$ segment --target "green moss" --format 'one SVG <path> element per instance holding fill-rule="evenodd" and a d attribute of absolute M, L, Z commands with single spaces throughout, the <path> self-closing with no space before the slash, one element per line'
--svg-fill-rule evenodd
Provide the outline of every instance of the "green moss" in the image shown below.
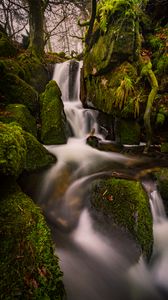
<path fill-rule="evenodd" d="M 163 199 L 164 201 L 165 199 L 165 206 L 168 212 L 168 169 L 166 168 L 164 168 L 159 171 L 160 172 L 155 173 L 157 180 L 157 185 L 160 193 Z M 167 152 L 168 150 L 168 144 L 165 145 Z"/>
<path fill-rule="evenodd" d="M 105 75 L 99 76 L 88 76 L 86 79 L 87 99 L 94 104 L 94 106 L 104 112 L 123 117 L 130 117 L 134 118 L 136 110 L 137 110 L 136 105 L 136 99 L 138 99 L 138 91 L 135 85 L 135 83 L 137 76 L 137 72 L 135 67 L 127 62 L 125 62 L 113 70 L 113 72 L 109 72 Z"/>
<path fill-rule="evenodd" d="M 7 175 L 11 175 L 17 177 L 23 170 L 26 158 L 26 151 L 27 149 L 25 141 L 22 133 L 22 129 L 18 126 L 14 124 L 4 124 L 0 122 L 0 174 Z"/>
<path fill-rule="evenodd" d="M 91 202 L 94 207 L 98 210 L 103 212 L 106 216 L 112 216 L 115 223 L 121 226 L 125 229 L 130 231 L 139 243 L 141 245 L 144 255 L 148 256 L 151 254 L 153 237 L 152 236 L 152 218 L 149 206 L 148 198 L 141 185 L 140 182 L 136 182 L 128 180 L 111 178 L 107 180 L 98 180 L 93 183 L 92 188 Z"/>
<path fill-rule="evenodd" d="M 3 95 L 3 101 L 5 105 L 12 103 L 19 103 L 23 104 L 29 108 L 32 113 L 36 113 L 37 112 L 38 104 L 38 95 L 36 91 L 29 85 L 24 81 L 18 77 L 18 76 L 11 73 L 6 73 L 1 79 L 1 81 L 0 94 Z"/>
<path fill-rule="evenodd" d="M 0 116 L 0 121 L 5 122 L 3 123 L 17 122 L 25 131 L 29 132 L 35 136 L 37 136 L 36 120 L 35 119 L 30 113 L 30 112 L 26 106 L 22 104 L 11 104 L 6 107 L 6 111 Z"/>
<path fill-rule="evenodd" d="M 162 143 L 161 146 L 161 152 L 164 153 L 168 153 L 168 143 Z"/>
<path fill-rule="evenodd" d="M 1 241 L 0 246 L 0 253 L 1 257 L 0 268 L 0 273 L 4 275 L 1 276 L 0 283 L 1 298 L 6 300 L 15 299 L 40 299 L 38 300 L 44 299 L 59 300 L 63 299 L 64 290 L 62 282 L 62 275 L 58 263 L 58 258 L 53 253 L 51 237 L 40 209 L 32 202 L 32 200 L 21 191 L 18 186 L 9 184 L 9 181 L 1 193 L 0 208 L 0 237 Z"/>
<path fill-rule="evenodd" d="M 26 171 L 31 172 L 39 170 L 47 167 L 54 163 L 56 160 L 56 158 L 47 151 L 44 147 L 44 146 L 39 143 L 36 138 L 29 133 L 28 132 L 24 132 L 23 134 L 26 142 L 27 147 L 27 151 L 26 160 L 24 168 Z"/>
<path fill-rule="evenodd" d="M 49 71 L 46 64 L 41 62 L 38 58 L 27 51 L 26 52 L 22 54 L 17 58 L 18 62 L 21 66 L 25 73 L 25 81 L 30 85 L 37 91 L 40 93 L 44 91 L 45 89 L 46 84 L 49 82 L 51 74 L 50 76 Z"/>
<path fill-rule="evenodd" d="M 63 108 L 63 104 L 61 98 L 61 93 L 59 88 L 55 81 L 51 80 L 48 84 L 45 91 L 41 96 L 41 141 L 45 144 L 62 144 L 66 143 L 67 139 L 66 134 L 66 121 L 64 112 Z"/>
<path fill-rule="evenodd" d="M 139 145 L 140 141 L 140 126 L 136 121 L 130 120 L 125 120 L 121 119 L 118 125 L 117 131 L 119 136 L 118 138 L 119 138 L 121 144 L 135 145 L 135 144 Z"/>
<path fill-rule="evenodd" d="M 163 54 L 165 55 L 162 55 L 159 59 L 157 63 L 157 74 L 160 75 L 166 74 L 165 75 L 168 73 L 168 58 L 167 54 Z"/>
<path fill-rule="evenodd" d="M 0 62 L 0 70 L 1 74 L 12 73 L 19 76 L 20 78 L 24 80 L 25 76 L 25 73 L 23 69 L 20 65 L 16 60 L 17 59 L 1 59 Z"/>
<path fill-rule="evenodd" d="M 156 125 L 163 125 L 163 124 L 165 121 L 165 115 L 163 113 L 159 112 L 158 111 L 156 118 Z"/>

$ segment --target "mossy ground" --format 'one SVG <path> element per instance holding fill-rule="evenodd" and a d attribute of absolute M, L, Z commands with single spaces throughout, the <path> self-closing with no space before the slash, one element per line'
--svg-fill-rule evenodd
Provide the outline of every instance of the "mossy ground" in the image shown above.
<path fill-rule="evenodd" d="M 52 246 L 50 234 L 40 210 L 32 201 L 29 197 L 25 195 L 15 183 L 11 183 L 9 179 L 6 178 L 1 192 L 0 207 L 0 254 L 1 258 L 0 265 L 0 285 L 1 299 L 7 300 L 16 299 L 40 299 L 38 300 L 47 299 L 59 300 L 63 299 L 64 290 L 62 282 L 62 274 L 59 267 L 57 257 L 54 256 Z M 1 184 L 3 180 L 1 177 Z"/>
<path fill-rule="evenodd" d="M 93 183 L 92 189 L 91 202 L 94 207 L 98 210 L 103 212 L 107 216 L 112 216 L 114 222 L 132 233 L 133 237 L 137 240 L 140 245 L 142 249 L 143 254 L 148 257 L 150 256 L 152 249 L 152 243 L 153 239 L 152 232 L 152 218 L 148 201 L 148 198 L 140 183 L 128 180 L 111 178 L 113 179 L 102 180 L 98 180 Z"/>

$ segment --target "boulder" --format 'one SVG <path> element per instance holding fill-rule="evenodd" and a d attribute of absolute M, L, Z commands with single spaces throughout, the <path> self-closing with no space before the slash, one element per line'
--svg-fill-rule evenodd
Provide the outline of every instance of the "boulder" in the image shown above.
<path fill-rule="evenodd" d="M 38 141 L 33 135 L 29 133 L 24 131 L 23 134 L 27 147 L 27 151 L 26 158 L 24 166 L 24 170 L 25 170 L 28 172 L 32 172 L 40 170 L 50 166 L 54 163 L 56 162 L 56 160 L 55 156 L 54 156 L 48 152 L 46 148 L 40 143 Z"/>
<path fill-rule="evenodd" d="M 27 148 L 25 140 L 22 133 L 22 129 L 18 126 L 12 123 L 10 124 L 4 124 L 0 121 L 0 173 L 1 175 L 12 176 L 18 177 L 21 173 L 23 170 L 26 160 L 26 154 Z"/>
<path fill-rule="evenodd" d="M 0 204 L 0 241 L 1 239 L 0 248 L 1 257 L 0 266 L 0 271 L 3 275 L 0 280 L 1 296 L 4 299 L 63 299 L 64 289 L 62 281 L 62 277 L 57 256 L 53 253 L 51 235 L 41 211 L 28 196 L 23 193 L 16 183 L 1 181 L 2 185 Z"/>
<path fill-rule="evenodd" d="M 133 237 L 137 240 L 141 247 L 144 255 L 148 257 L 150 256 L 152 249 L 153 238 L 152 227 L 152 218 L 149 204 L 148 197 L 142 186 L 140 182 L 122 179 L 110 178 L 112 179 L 102 179 L 94 181 L 92 185 L 91 194 L 91 203 L 93 208 L 101 212 L 108 217 L 111 217 L 111 223 L 119 225 L 125 230 L 127 230 L 132 233 Z"/>
<path fill-rule="evenodd" d="M 58 86 L 54 80 L 52 80 L 47 84 L 46 89 L 44 93 L 42 93 L 40 101 L 41 107 L 41 141 L 45 144 L 47 145 L 52 144 L 63 144 L 67 142 L 66 129 L 67 125 L 66 123 L 66 119 L 63 107 L 63 103 L 61 99 L 61 92 Z"/>
<path fill-rule="evenodd" d="M 1 110 L 0 121 L 1 121 L 5 123 L 15 122 L 19 124 L 17 125 L 20 125 L 22 129 L 34 135 L 35 136 L 37 136 L 36 120 L 35 119 L 31 114 L 27 107 L 25 105 L 21 104 L 9 104 L 3 112 Z"/>

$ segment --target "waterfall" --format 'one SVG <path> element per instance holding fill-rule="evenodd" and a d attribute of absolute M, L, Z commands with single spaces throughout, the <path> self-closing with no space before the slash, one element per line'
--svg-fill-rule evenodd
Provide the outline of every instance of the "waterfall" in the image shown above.
<path fill-rule="evenodd" d="M 70 61 L 67 61 L 63 63 L 56 64 L 53 76 L 53 80 L 55 80 L 59 86 L 61 90 L 62 94 L 62 99 L 64 103 L 64 108 L 67 119 L 72 130 L 74 136 L 78 138 L 82 138 L 89 134 L 94 128 L 95 134 L 99 135 L 99 130 L 98 125 L 96 119 L 97 119 L 98 111 L 89 109 L 84 109 L 80 100 L 80 74 L 82 66 L 82 62 L 78 62 L 74 60 Z"/>
<path fill-rule="evenodd" d="M 167 236 L 168 228 L 168 222 L 161 199 L 156 187 L 153 183 L 145 182 L 144 185 L 149 195 L 153 220 L 154 245 L 152 258 L 148 266 L 142 256 L 138 264 L 134 264 L 139 254 L 137 246 L 127 234 L 122 232 L 121 228 L 115 228 L 107 234 L 101 230 L 95 221 L 92 217 L 87 205 L 90 182 L 104 172 L 119 168 L 126 168 L 140 159 L 130 158 L 118 153 L 99 151 L 91 147 L 86 144 L 86 138 L 93 128 L 95 130 L 95 134 L 99 136 L 99 128 L 97 124 L 97 112 L 94 110 L 84 109 L 80 101 L 80 71 L 82 64 L 73 60 L 56 65 L 53 78 L 58 84 L 61 90 L 66 116 L 73 133 L 73 137 L 70 137 L 66 145 L 53 145 L 45 147 L 57 157 L 57 163 L 46 172 L 44 179 L 41 185 L 41 193 L 39 196 L 39 202 L 50 222 L 54 224 L 53 229 L 53 235 L 57 248 L 57 254 L 59 255 L 61 267 L 64 273 L 64 281 L 68 300 L 161 300 L 166 300 L 168 293 L 168 278 L 167 274 L 168 264 L 168 240 Z"/>

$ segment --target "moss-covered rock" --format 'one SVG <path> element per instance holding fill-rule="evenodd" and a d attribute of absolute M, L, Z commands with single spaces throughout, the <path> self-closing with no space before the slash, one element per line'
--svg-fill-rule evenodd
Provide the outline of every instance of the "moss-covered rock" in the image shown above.
<path fill-rule="evenodd" d="M 23 104 L 29 108 L 32 113 L 36 113 L 37 112 L 38 104 L 38 95 L 36 91 L 28 84 L 23 80 L 16 75 L 11 73 L 7 73 L 2 76 L 1 81 L 0 93 L 3 97 L 3 102 L 5 105 L 13 103 L 19 103 Z"/>
<path fill-rule="evenodd" d="M 0 121 L 5 122 L 3 123 L 17 122 L 22 128 L 24 130 L 34 135 L 35 136 L 37 136 L 36 120 L 35 119 L 30 113 L 30 112 L 26 106 L 22 104 L 11 104 L 9 105 L 8 105 L 3 113 L 0 114 Z"/>
<path fill-rule="evenodd" d="M 36 56 L 34 56 L 27 51 L 26 52 L 22 54 L 17 58 L 18 62 L 21 66 L 25 73 L 25 81 L 30 85 L 39 93 L 40 93 L 44 92 L 46 85 L 49 81 L 51 79 L 51 75 L 48 69 L 46 64 L 41 62 Z"/>
<path fill-rule="evenodd" d="M 59 300 L 63 299 L 64 290 L 62 280 L 62 274 L 59 267 L 58 258 L 54 256 L 50 234 L 41 211 L 33 202 L 29 197 L 24 194 L 16 184 L 11 185 L 8 180 L 8 182 L 1 191 L 0 208 L 0 241 L 1 239 L 0 248 L 1 261 L 0 264 L 0 273 L 4 275 L 1 276 L 0 283 L 1 298 L 6 300 L 15 299 L 23 299 L 27 300 L 34 299 L 44 299 Z"/>
<path fill-rule="evenodd" d="M 152 247 L 153 238 L 152 233 L 152 218 L 150 210 L 148 198 L 140 183 L 141 182 L 137 182 L 123 179 L 119 179 L 111 178 L 113 179 L 101 180 L 97 180 L 92 184 L 91 203 L 97 210 L 102 212 L 106 215 L 112 217 L 113 222 L 119 225 L 130 232 L 138 242 L 142 248 L 143 254 L 149 257 L 151 253 Z"/>
<path fill-rule="evenodd" d="M 12 57 L 16 56 L 17 52 L 18 52 L 16 48 L 13 43 L 4 32 L 0 31 L 0 57 Z"/>
<path fill-rule="evenodd" d="M 62 144 L 66 143 L 67 139 L 66 134 L 66 120 L 63 108 L 63 104 L 61 98 L 61 93 L 59 88 L 55 81 L 52 80 L 47 84 L 45 92 L 41 95 L 41 101 L 40 99 L 41 107 L 41 141 L 45 144 Z"/>
<path fill-rule="evenodd" d="M 138 94 L 139 93 L 135 85 L 135 83 L 137 76 L 137 71 L 135 67 L 131 64 L 125 61 L 124 63 L 114 69 L 113 72 L 109 72 L 106 74 L 99 76 L 95 76 L 93 75 L 89 76 L 85 79 L 87 94 L 87 102 L 92 102 L 95 107 L 104 112 L 110 114 L 114 115 L 118 115 L 121 117 L 130 117 L 134 118 L 139 112 L 139 106 L 140 102 L 137 100 L 139 99 Z"/>
<path fill-rule="evenodd" d="M 29 133 L 27 132 L 23 132 L 24 137 L 26 142 L 27 148 L 26 160 L 25 162 L 24 169 L 29 172 L 37 171 L 38 170 L 48 167 L 56 161 L 56 158 L 45 149 L 43 145 L 39 143 L 37 139 Z"/>
<path fill-rule="evenodd" d="M 140 141 L 140 126 L 136 121 L 132 120 L 128 120 L 120 119 L 118 123 L 117 121 L 116 135 L 117 133 L 116 139 L 119 143 L 123 145 L 123 144 L 134 145 L 139 145 Z"/>
<path fill-rule="evenodd" d="M 22 129 L 18 126 L 14 124 L 4 124 L 0 121 L 0 174 L 7 175 L 11 175 L 17 177 L 23 170 L 25 164 L 26 158 L 26 153 L 27 149 L 25 140 L 22 133 Z"/>
<path fill-rule="evenodd" d="M 0 73 L 4 75 L 4 74 L 8 73 L 12 73 L 16 75 L 22 79 L 23 79 L 24 81 L 25 73 L 23 69 L 20 64 L 16 61 L 16 58 L 11 58 L 13 59 L 9 58 L 11 59 L 1 59 L 0 62 Z"/>

